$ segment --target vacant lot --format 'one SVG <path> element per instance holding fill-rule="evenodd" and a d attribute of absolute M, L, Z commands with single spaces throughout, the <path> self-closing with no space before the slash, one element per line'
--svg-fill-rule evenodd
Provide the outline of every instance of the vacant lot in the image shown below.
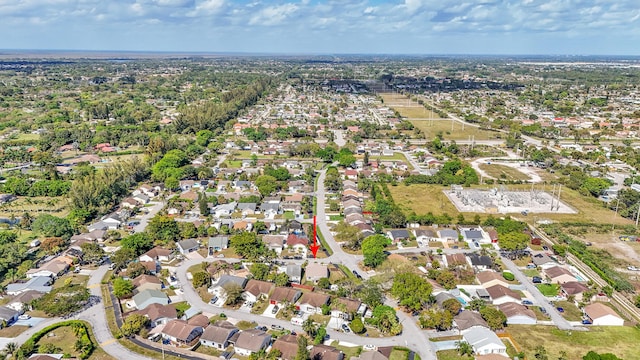
<path fill-rule="evenodd" d="M 440 117 L 434 112 L 425 108 L 425 107 L 405 96 L 401 94 L 391 93 L 382 93 L 378 94 L 383 98 L 385 105 L 399 112 L 404 117 L 411 119 L 415 118 L 422 119 L 440 119 Z"/>
<path fill-rule="evenodd" d="M 406 214 L 413 212 L 417 214 L 424 214 L 431 212 L 435 215 L 448 214 L 454 217 L 459 213 L 453 204 L 451 203 L 443 192 L 447 188 L 439 185 L 418 184 L 407 186 L 400 184 L 396 186 L 388 186 L 394 201 L 403 209 Z"/>
<path fill-rule="evenodd" d="M 496 179 L 511 181 L 527 181 L 531 178 L 517 169 L 509 166 L 497 164 L 489 164 L 483 163 L 478 165 L 479 168 L 490 176 Z"/>
<path fill-rule="evenodd" d="M 470 140 L 471 136 L 476 140 L 495 140 L 500 133 L 480 129 L 476 127 L 469 126 L 456 121 L 448 120 L 436 120 L 432 121 L 426 120 L 411 120 L 413 125 L 424 133 L 426 139 L 433 139 L 440 132 L 443 136 L 444 140 Z"/>
<path fill-rule="evenodd" d="M 590 349 L 599 353 L 612 353 L 626 360 L 635 360 L 640 359 L 640 352 L 637 345 L 640 341 L 640 330 L 630 327 L 590 327 L 588 331 L 562 331 L 555 328 L 542 326 L 509 325 L 507 331 L 524 351 L 527 359 L 533 359 L 534 349 L 541 345 L 545 347 L 550 359 L 557 359 L 561 350 L 566 352 L 569 360 L 580 360 Z"/>

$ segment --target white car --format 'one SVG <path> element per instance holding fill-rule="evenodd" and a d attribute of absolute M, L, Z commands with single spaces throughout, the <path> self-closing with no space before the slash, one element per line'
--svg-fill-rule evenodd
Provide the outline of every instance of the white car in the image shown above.
<path fill-rule="evenodd" d="M 31 316 L 27 314 L 22 314 L 24 315 L 21 315 L 17 318 L 20 320 L 28 320 L 32 317 Z"/>
<path fill-rule="evenodd" d="M 377 350 L 377 347 L 371 344 L 367 344 L 363 346 L 363 350 L 368 351 L 372 351 Z"/>

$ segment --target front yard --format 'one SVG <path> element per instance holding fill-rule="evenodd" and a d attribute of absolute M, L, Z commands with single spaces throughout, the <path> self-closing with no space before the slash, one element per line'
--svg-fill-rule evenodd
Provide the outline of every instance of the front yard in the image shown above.
<path fill-rule="evenodd" d="M 557 284 L 537 284 L 536 286 L 543 295 L 548 297 L 552 297 L 558 295 L 560 288 L 561 287 Z"/>

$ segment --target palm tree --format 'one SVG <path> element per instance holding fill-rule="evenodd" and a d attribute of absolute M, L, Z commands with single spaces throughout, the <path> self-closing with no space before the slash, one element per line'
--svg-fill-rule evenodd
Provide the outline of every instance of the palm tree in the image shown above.
<path fill-rule="evenodd" d="M 17 274 L 17 270 L 14 268 L 9 268 L 6 273 L 6 276 L 11 278 L 12 283 L 13 282 L 15 281 L 15 277 Z"/>
<path fill-rule="evenodd" d="M 13 342 L 10 342 L 6 344 L 4 350 L 5 353 L 10 355 L 14 355 L 18 348 L 17 343 Z"/>
<path fill-rule="evenodd" d="M 467 354 L 470 358 L 472 356 L 474 352 L 473 348 L 470 344 L 465 341 L 457 341 L 456 344 L 456 348 L 459 354 L 463 356 Z"/>
<path fill-rule="evenodd" d="M 310 318 L 308 318 L 303 322 L 302 327 L 303 331 L 305 331 L 308 335 L 312 337 L 314 336 L 316 331 L 316 327 L 314 321 Z"/>

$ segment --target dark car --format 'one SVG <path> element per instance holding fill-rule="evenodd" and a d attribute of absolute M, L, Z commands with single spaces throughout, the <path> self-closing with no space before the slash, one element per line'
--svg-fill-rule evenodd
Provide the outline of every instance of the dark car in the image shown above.
<path fill-rule="evenodd" d="M 582 322 L 582 324 L 587 325 L 593 324 L 591 323 L 593 322 L 589 319 L 583 319 Z"/>
<path fill-rule="evenodd" d="M 266 326 L 258 326 L 254 329 L 265 331 L 266 332 L 268 330 Z"/>
<path fill-rule="evenodd" d="M 534 276 L 532 279 L 532 282 L 535 283 L 542 283 L 542 278 L 538 276 Z"/>
<path fill-rule="evenodd" d="M 565 312 L 563 311 L 565 310 L 561 307 L 557 307 L 557 311 L 561 313 Z"/>

